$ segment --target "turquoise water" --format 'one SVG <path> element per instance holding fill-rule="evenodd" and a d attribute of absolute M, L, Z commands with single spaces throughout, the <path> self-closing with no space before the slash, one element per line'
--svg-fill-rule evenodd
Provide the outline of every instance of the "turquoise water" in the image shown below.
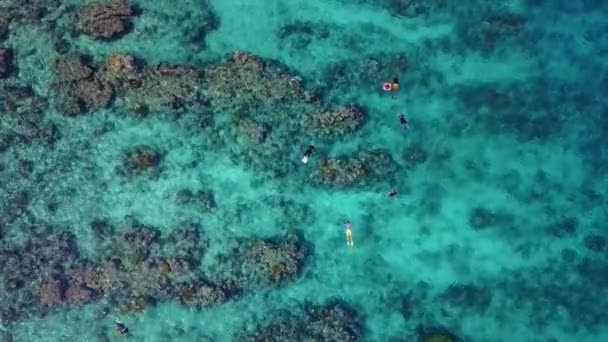
<path fill-rule="evenodd" d="M 13 57 L 0 84 L 0 191 L 1 341 L 266 341 L 607 341 L 608 234 L 606 227 L 608 105 L 603 96 L 608 90 L 606 56 L 608 49 L 608 6 L 601 1 L 486 1 L 314 0 L 132 1 L 132 18 L 115 3 L 110 17 L 129 25 L 110 39 L 96 39 L 84 26 L 101 22 L 109 29 L 120 25 L 100 15 L 87 23 L 82 12 L 88 1 L 2 1 L 0 16 L 0 49 L 11 49 Z M 60 287 L 51 299 L 44 290 L 56 282 L 93 291 L 82 304 Z M 200 305 L 193 305 L 179 289 L 185 283 L 203 292 Z M 383 83 L 398 75 L 400 88 L 395 99 L 381 90 Z M 77 281 L 72 275 L 78 267 L 91 267 L 95 281 Z M 308 143 L 317 146 L 307 165 L 299 162 Z M 128 325 L 130 336 L 114 336 L 116 320 Z M 351 221 L 354 247 L 346 246 L 344 224 Z M 119 54 L 118 66 L 134 65 L 136 70 L 112 69 L 110 54 Z M 70 95 L 82 112 L 66 116 Z M 167 258 L 189 260 L 185 271 L 173 266 Z M 397 114 L 406 113 L 410 128 L 403 131 Z M 361 108 L 363 119 L 343 112 L 350 107 Z M 166 71 L 157 65 L 186 66 Z M 386 197 L 391 188 L 399 192 L 395 198 Z M 83 54 L 84 63 L 68 56 Z M 135 155 L 149 150 L 148 159 Z M 182 227 L 192 234 L 175 234 Z"/>

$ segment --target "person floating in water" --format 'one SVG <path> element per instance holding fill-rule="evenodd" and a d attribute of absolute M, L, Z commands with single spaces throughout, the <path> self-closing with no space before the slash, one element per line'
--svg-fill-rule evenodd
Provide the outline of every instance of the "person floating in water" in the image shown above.
<path fill-rule="evenodd" d="M 399 89 L 399 82 L 398 77 L 394 77 L 391 86 L 391 90 L 392 94 L 391 97 L 392 99 L 396 99 L 397 93 Z"/>
<path fill-rule="evenodd" d="M 115 322 L 116 328 L 115 336 L 124 336 L 129 334 L 129 331 L 126 325 L 122 323 L 118 322 Z"/>
<path fill-rule="evenodd" d="M 400 125 L 401 125 L 403 129 L 409 130 L 409 125 L 405 116 L 405 114 L 401 113 L 400 115 L 399 113 L 399 117 Z"/>
<path fill-rule="evenodd" d="M 310 144 L 307 147 L 307 148 L 304 153 L 302 160 L 303 163 L 307 163 L 309 159 L 309 158 L 314 151 L 315 149 L 314 145 Z"/>
<path fill-rule="evenodd" d="M 347 246 L 352 247 L 354 246 L 354 243 L 352 237 L 352 233 L 350 220 L 345 223 L 345 230 L 346 236 Z"/>
<path fill-rule="evenodd" d="M 396 196 L 397 195 L 397 191 L 395 189 L 391 189 L 388 193 L 387 196 L 390 198 L 392 198 Z"/>

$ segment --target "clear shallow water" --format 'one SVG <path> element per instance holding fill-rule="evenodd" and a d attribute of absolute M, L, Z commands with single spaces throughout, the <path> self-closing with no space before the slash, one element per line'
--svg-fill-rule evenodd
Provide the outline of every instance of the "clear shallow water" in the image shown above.
<path fill-rule="evenodd" d="M 466 2 L 398 5 L 399 1 L 228 1 L 198 2 L 137 2 L 142 14 L 132 20 L 133 31 L 114 41 L 98 41 L 66 31 L 71 25 L 67 3 L 53 8 L 42 22 L 13 23 L 7 39 L 0 45 L 15 50 L 16 73 L 4 83 L 29 84 L 52 104 L 59 101 L 53 89 L 53 59 L 60 57 L 53 42 L 63 36 L 73 50 L 88 54 L 99 64 L 110 51 L 134 55 L 152 65 L 163 62 L 204 67 L 220 61 L 237 49 L 286 66 L 309 89 L 318 91 L 328 106 L 359 104 L 367 116 L 361 129 L 329 142 L 320 139 L 310 165 L 298 164 L 307 137 L 293 136 L 293 152 L 282 156 L 294 169 L 284 177 L 271 177 L 224 150 L 209 149 L 209 132 L 196 129 L 197 110 L 187 110 L 178 118 L 161 114 L 138 118 L 126 113 L 119 104 L 72 118 L 62 116 L 55 106 L 45 109 L 44 119 L 59 124 L 61 135 L 52 148 L 37 144 L 19 144 L 2 153 L 4 207 L 23 189 L 32 197 L 20 217 L 4 223 L 6 235 L 27 234 L 23 221 L 45 222 L 73 232 L 82 255 L 94 256 L 99 248 L 87 223 L 101 216 L 119 228 L 128 215 L 167 234 L 184 221 L 196 221 L 209 246 L 201 267 L 211 265 L 232 239 L 272 237 L 300 231 L 311 249 L 300 276 L 279 286 L 253 290 L 220 305 L 196 310 L 170 302 L 147 307 L 142 313 L 121 314 L 105 298 L 81 307 L 57 306 L 45 315 L 34 314 L 12 325 L 6 324 L 15 341 L 113 341 L 113 319 L 127 322 L 135 341 L 232 341 L 237 333 L 284 310 L 298 311 L 307 302 L 320 303 L 338 297 L 359 313 L 364 341 L 416 341 L 418 326 L 443 327 L 466 341 L 606 341 L 606 289 L 608 274 L 606 216 L 606 151 L 607 105 L 602 96 L 608 88 L 605 63 L 608 8 L 600 2 L 575 5 L 558 1 Z M 396 173 L 362 186 L 332 187 L 314 185 L 307 179 L 324 156 L 348 154 L 372 148 L 386 149 L 398 165 Z M 159 177 L 127 179 L 116 174 L 123 152 L 136 145 L 149 145 L 162 152 Z M 212 190 L 218 208 L 209 212 L 175 203 L 174 194 L 183 188 Z M 391 100 L 379 87 L 397 74 L 401 87 L 397 100 Z M 34 177 L 14 178 L 17 160 L 34 160 Z M 217 26 L 203 38 L 192 34 L 210 12 L 216 17 Z M 351 220 L 356 248 L 346 248 L 341 223 Z M 412 128 L 405 135 L 398 125 L 397 113 L 406 112 Z M 414 165 L 408 159 L 413 147 L 424 151 L 424 162 Z M 296 213 L 287 213 L 279 200 L 293 200 Z M 394 200 L 384 196 L 391 187 L 400 192 Z M 56 212 L 46 210 L 50 201 L 58 203 Z M 50 18 L 57 18 L 54 31 L 48 31 Z"/>

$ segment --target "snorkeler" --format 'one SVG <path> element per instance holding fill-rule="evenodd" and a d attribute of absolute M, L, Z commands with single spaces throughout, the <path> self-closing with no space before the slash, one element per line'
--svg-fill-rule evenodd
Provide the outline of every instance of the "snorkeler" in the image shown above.
<path fill-rule="evenodd" d="M 392 198 L 396 196 L 397 195 L 397 191 L 395 189 L 391 189 L 388 193 L 387 196 L 390 198 Z"/>
<path fill-rule="evenodd" d="M 410 128 L 406 118 L 405 117 L 405 116 L 402 112 L 400 115 L 399 113 L 399 118 L 400 124 L 404 129 L 409 130 L 409 128 Z"/>
<path fill-rule="evenodd" d="M 391 98 L 396 100 L 397 92 L 399 89 L 399 82 L 398 77 L 394 77 L 393 80 L 391 87 L 391 91 L 392 93 Z"/>
<path fill-rule="evenodd" d="M 345 230 L 346 236 L 347 246 L 353 247 L 354 245 L 354 243 L 352 237 L 352 233 L 350 220 L 345 223 Z"/>
<path fill-rule="evenodd" d="M 310 144 L 307 147 L 307 148 L 304 153 L 302 160 L 303 163 L 307 163 L 309 159 L 309 158 L 314 151 L 315 149 L 314 145 Z"/>
<path fill-rule="evenodd" d="M 118 322 L 115 322 L 116 328 L 115 336 L 124 336 L 129 334 L 129 331 L 126 325 L 122 323 Z"/>

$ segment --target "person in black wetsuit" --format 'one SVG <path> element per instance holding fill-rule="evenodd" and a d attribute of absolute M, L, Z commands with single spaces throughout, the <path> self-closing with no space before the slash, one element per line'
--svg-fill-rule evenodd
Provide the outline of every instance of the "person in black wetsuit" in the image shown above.
<path fill-rule="evenodd" d="M 400 115 L 399 113 L 399 117 L 400 125 L 405 129 L 409 129 L 409 125 L 405 116 L 402 112 Z"/>
<path fill-rule="evenodd" d="M 124 336 L 129 334 L 129 331 L 126 325 L 122 323 L 118 322 L 115 322 L 116 328 L 115 336 Z"/>
<path fill-rule="evenodd" d="M 307 148 L 304 153 L 302 160 L 303 163 L 307 163 L 310 156 L 311 156 L 315 149 L 314 145 L 310 144 L 307 147 Z"/>

